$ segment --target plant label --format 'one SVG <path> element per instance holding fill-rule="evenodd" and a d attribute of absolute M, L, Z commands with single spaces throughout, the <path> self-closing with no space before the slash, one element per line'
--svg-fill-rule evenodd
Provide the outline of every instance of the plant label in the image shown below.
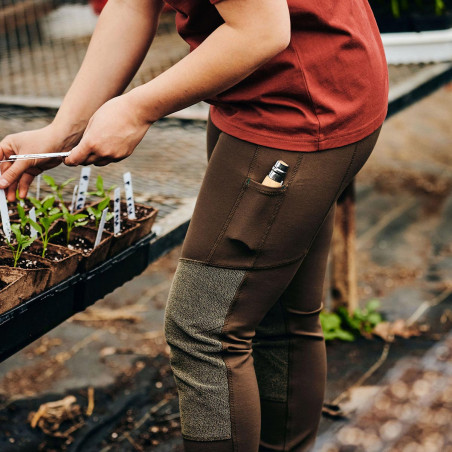
<path fill-rule="evenodd" d="M 79 184 L 76 206 L 76 210 L 83 209 L 85 205 L 86 197 L 86 193 L 88 189 L 90 173 L 92 169 L 88 166 L 82 169 Z"/>
<path fill-rule="evenodd" d="M 78 185 L 75 185 L 73 192 L 70 208 L 70 213 L 73 214 L 76 203 L 77 195 Z"/>
<path fill-rule="evenodd" d="M 120 234 L 121 225 L 121 221 L 120 214 L 121 216 L 120 205 L 120 189 L 119 187 L 114 190 L 114 232 L 115 236 Z"/>
<path fill-rule="evenodd" d="M 124 184 L 125 188 L 125 192 L 127 203 L 127 208 L 128 218 L 131 219 L 136 219 L 134 202 L 132 182 L 132 177 L 130 172 L 126 172 L 123 176 Z"/>
<path fill-rule="evenodd" d="M 94 247 L 95 248 L 100 244 L 105 225 L 106 219 L 107 214 L 109 210 L 107 206 L 103 211 L 98 230 L 95 242 Z"/>
<path fill-rule="evenodd" d="M 36 222 L 36 211 L 34 206 L 29 212 L 29 216 L 32 221 Z M 37 232 L 38 232 L 31 224 L 30 227 L 30 233 L 32 238 L 37 238 Z"/>
<path fill-rule="evenodd" d="M 8 241 L 12 240 L 11 239 L 11 229 L 9 216 L 7 202 L 5 193 L 3 189 L 0 189 L 0 211 L 2 223 L 3 231 Z M 1 172 L 0 170 L 0 174 L 1 176 Z"/>
<path fill-rule="evenodd" d="M 36 182 L 36 199 L 40 200 L 40 193 L 41 179 L 41 175 L 40 173 L 37 177 Z"/>

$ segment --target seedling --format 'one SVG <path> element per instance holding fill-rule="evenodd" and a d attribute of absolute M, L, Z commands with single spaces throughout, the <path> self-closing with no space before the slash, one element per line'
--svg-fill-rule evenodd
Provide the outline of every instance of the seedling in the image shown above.
<path fill-rule="evenodd" d="M 48 216 L 42 216 L 38 218 L 38 222 L 33 221 L 29 217 L 28 221 L 31 225 L 38 233 L 41 239 L 43 246 L 42 257 L 45 257 L 47 250 L 49 242 L 53 237 L 57 236 L 62 233 L 62 229 L 54 233 L 50 234 L 50 230 L 52 226 L 63 214 L 61 212 Z"/>
<path fill-rule="evenodd" d="M 54 178 L 48 175 L 43 175 L 43 178 L 47 184 L 48 184 L 55 196 L 59 199 L 60 203 L 60 204 L 64 204 L 62 191 L 67 185 L 75 180 L 75 178 L 70 178 L 58 185 L 55 181 Z"/>
<path fill-rule="evenodd" d="M 101 219 L 102 215 L 104 209 L 109 206 L 110 200 L 108 197 L 104 199 L 96 206 L 91 206 L 87 208 L 88 213 L 95 219 L 95 227 L 97 228 Z M 108 212 L 107 214 L 106 221 L 108 221 L 113 217 L 113 213 L 112 212 Z"/>
<path fill-rule="evenodd" d="M 97 190 L 93 192 L 88 192 L 89 197 L 90 196 L 95 196 L 103 199 L 107 197 L 109 198 L 111 192 L 118 186 L 114 185 L 110 186 L 106 191 L 104 188 L 104 183 L 103 179 L 101 175 L 98 175 L 96 182 L 96 186 Z"/>
<path fill-rule="evenodd" d="M 22 231 L 24 232 L 25 225 L 28 223 L 28 218 L 26 214 L 25 210 L 23 206 L 25 205 L 24 200 L 24 198 L 19 197 L 19 191 L 17 188 L 16 193 L 16 197 L 18 202 L 17 205 L 17 210 L 20 221 L 21 232 Z"/>
<path fill-rule="evenodd" d="M 66 243 L 69 244 L 70 236 L 71 233 L 74 228 L 86 225 L 88 222 L 88 220 L 84 220 L 89 216 L 85 214 L 73 214 L 69 211 L 65 205 L 62 205 L 63 217 L 66 222 L 67 235 L 66 238 Z"/>
<path fill-rule="evenodd" d="M 22 252 L 34 242 L 35 239 L 24 233 L 22 233 L 20 224 L 11 224 L 11 229 L 14 234 L 16 239 L 16 243 L 7 242 L 9 247 L 12 251 L 14 263 L 14 268 L 16 268 Z"/>
<path fill-rule="evenodd" d="M 36 217 L 45 216 L 49 216 L 54 215 L 61 212 L 59 208 L 54 206 L 55 197 L 50 195 L 45 197 L 42 201 L 32 197 L 29 198 L 36 210 Z"/>

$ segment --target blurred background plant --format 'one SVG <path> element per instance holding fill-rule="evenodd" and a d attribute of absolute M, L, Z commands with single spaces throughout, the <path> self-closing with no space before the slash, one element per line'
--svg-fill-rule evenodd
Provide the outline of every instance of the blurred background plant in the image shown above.
<path fill-rule="evenodd" d="M 381 302 L 377 299 L 371 299 L 366 304 L 364 308 L 356 308 L 351 314 L 345 306 L 340 306 L 336 312 L 321 311 L 320 318 L 325 340 L 339 339 L 345 341 L 353 341 L 359 336 L 369 337 L 376 325 L 383 321 L 381 314 L 377 311 Z"/>

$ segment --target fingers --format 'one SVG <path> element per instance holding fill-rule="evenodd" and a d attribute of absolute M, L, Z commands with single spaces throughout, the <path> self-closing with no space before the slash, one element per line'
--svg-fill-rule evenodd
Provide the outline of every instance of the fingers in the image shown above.
<path fill-rule="evenodd" d="M 68 166 L 75 166 L 85 164 L 85 162 L 90 155 L 91 154 L 90 147 L 84 144 L 82 140 L 77 146 L 72 149 L 70 155 L 63 160 L 63 163 Z"/>
<path fill-rule="evenodd" d="M 16 191 L 18 184 L 18 182 L 16 181 L 10 184 L 6 191 L 6 196 L 8 201 L 12 202 L 16 200 Z"/>
<path fill-rule="evenodd" d="M 21 176 L 30 166 L 29 162 L 22 161 L 15 162 L 6 169 L 6 172 L 2 167 L 2 174 L 0 178 L 0 189 L 4 189 L 10 186 L 13 182 L 17 182 Z"/>
<path fill-rule="evenodd" d="M 22 199 L 26 197 L 31 184 L 33 181 L 35 176 L 31 174 L 27 173 L 24 173 L 20 179 L 19 182 L 19 195 Z"/>
<path fill-rule="evenodd" d="M 8 137 L 7 135 L 0 143 L 0 160 L 3 160 L 9 158 L 10 155 L 14 153 L 9 143 Z"/>

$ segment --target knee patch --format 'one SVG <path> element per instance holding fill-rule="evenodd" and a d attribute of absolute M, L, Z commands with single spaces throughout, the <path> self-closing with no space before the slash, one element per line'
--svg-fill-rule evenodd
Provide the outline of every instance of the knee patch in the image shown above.
<path fill-rule="evenodd" d="M 187 439 L 202 441 L 231 439 L 231 428 L 227 369 L 221 354 L 222 350 L 221 333 L 229 309 L 246 271 L 214 267 L 201 263 L 180 258 L 172 283 L 165 313 L 165 335 L 171 351 L 170 356 L 171 366 L 178 389 L 182 429 L 182 435 Z"/>

